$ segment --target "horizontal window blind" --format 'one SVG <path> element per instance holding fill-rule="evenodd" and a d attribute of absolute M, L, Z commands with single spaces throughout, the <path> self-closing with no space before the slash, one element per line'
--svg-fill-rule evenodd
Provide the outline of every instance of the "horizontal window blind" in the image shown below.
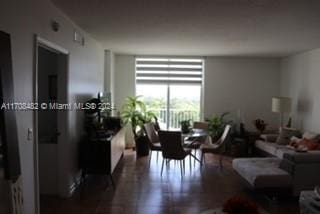
<path fill-rule="evenodd" d="M 136 82 L 139 84 L 196 84 L 202 85 L 203 65 L 203 59 L 193 59 L 171 58 L 136 58 Z"/>

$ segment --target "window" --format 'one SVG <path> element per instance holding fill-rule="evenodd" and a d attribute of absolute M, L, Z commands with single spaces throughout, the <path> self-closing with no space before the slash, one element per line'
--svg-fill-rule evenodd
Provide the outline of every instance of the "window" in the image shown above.
<path fill-rule="evenodd" d="M 146 104 L 146 106 L 156 114 L 159 120 L 161 128 L 168 129 L 176 129 L 180 128 L 180 121 L 185 120 L 197 121 L 200 120 L 201 108 L 202 75 L 203 73 L 203 59 L 197 59 L 165 58 L 136 58 L 136 95 L 141 95 L 143 100 Z"/>

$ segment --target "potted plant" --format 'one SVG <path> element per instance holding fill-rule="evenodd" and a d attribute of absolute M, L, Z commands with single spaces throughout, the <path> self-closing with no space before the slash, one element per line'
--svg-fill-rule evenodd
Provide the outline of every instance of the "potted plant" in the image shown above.
<path fill-rule="evenodd" d="M 261 133 L 263 133 L 265 130 L 267 126 L 267 122 L 266 124 L 265 121 L 261 119 L 257 118 L 259 119 L 254 120 L 254 124 L 257 130 Z"/>
<path fill-rule="evenodd" d="M 132 96 L 134 97 L 129 97 L 127 98 L 125 103 L 122 108 L 121 118 L 125 124 L 131 124 L 136 144 L 136 149 L 138 157 L 139 156 L 147 156 L 149 153 L 148 140 L 145 134 L 144 129 L 143 127 L 145 123 L 151 122 L 155 117 L 155 116 L 151 111 L 147 111 L 146 107 L 143 101 L 140 100 L 140 96 Z"/>
<path fill-rule="evenodd" d="M 226 124 L 232 123 L 232 121 L 225 121 L 225 117 L 230 114 L 229 112 L 225 112 L 219 116 L 218 115 L 214 115 L 210 118 L 207 120 L 208 124 L 208 130 L 209 134 L 211 137 L 213 142 L 217 141 L 221 136 L 224 130 Z"/>
<path fill-rule="evenodd" d="M 190 120 L 184 120 L 180 122 L 181 128 L 181 132 L 184 133 L 189 133 L 190 129 Z"/>

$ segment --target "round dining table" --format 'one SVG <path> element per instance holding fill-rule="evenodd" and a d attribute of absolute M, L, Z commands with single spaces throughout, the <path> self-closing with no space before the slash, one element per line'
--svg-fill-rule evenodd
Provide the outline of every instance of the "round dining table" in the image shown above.
<path fill-rule="evenodd" d="M 186 139 L 189 141 L 188 145 L 191 145 L 196 142 L 202 142 L 200 141 L 199 140 L 199 138 L 205 138 L 205 140 L 203 142 L 208 142 L 209 139 L 210 141 L 208 131 L 203 129 L 191 129 L 190 132 L 186 133 L 181 133 L 182 141 L 183 145 Z M 191 153 L 190 155 L 201 164 L 201 162 L 196 156 Z"/>

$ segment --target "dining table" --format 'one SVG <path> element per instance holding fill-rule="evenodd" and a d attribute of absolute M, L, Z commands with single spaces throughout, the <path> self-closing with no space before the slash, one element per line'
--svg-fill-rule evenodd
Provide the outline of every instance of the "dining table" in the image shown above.
<path fill-rule="evenodd" d="M 190 146 L 196 142 L 204 142 L 204 143 L 209 141 L 210 139 L 208 138 L 210 138 L 207 130 L 201 129 L 192 129 L 187 133 L 181 133 L 182 141 L 182 142 L 185 146 L 185 141 L 188 141 L 188 144 L 186 144 Z M 190 155 L 197 161 L 201 164 L 201 162 L 195 155 L 191 153 Z M 199 140 L 200 139 L 202 140 Z M 206 140 L 203 140 L 204 139 Z"/>

